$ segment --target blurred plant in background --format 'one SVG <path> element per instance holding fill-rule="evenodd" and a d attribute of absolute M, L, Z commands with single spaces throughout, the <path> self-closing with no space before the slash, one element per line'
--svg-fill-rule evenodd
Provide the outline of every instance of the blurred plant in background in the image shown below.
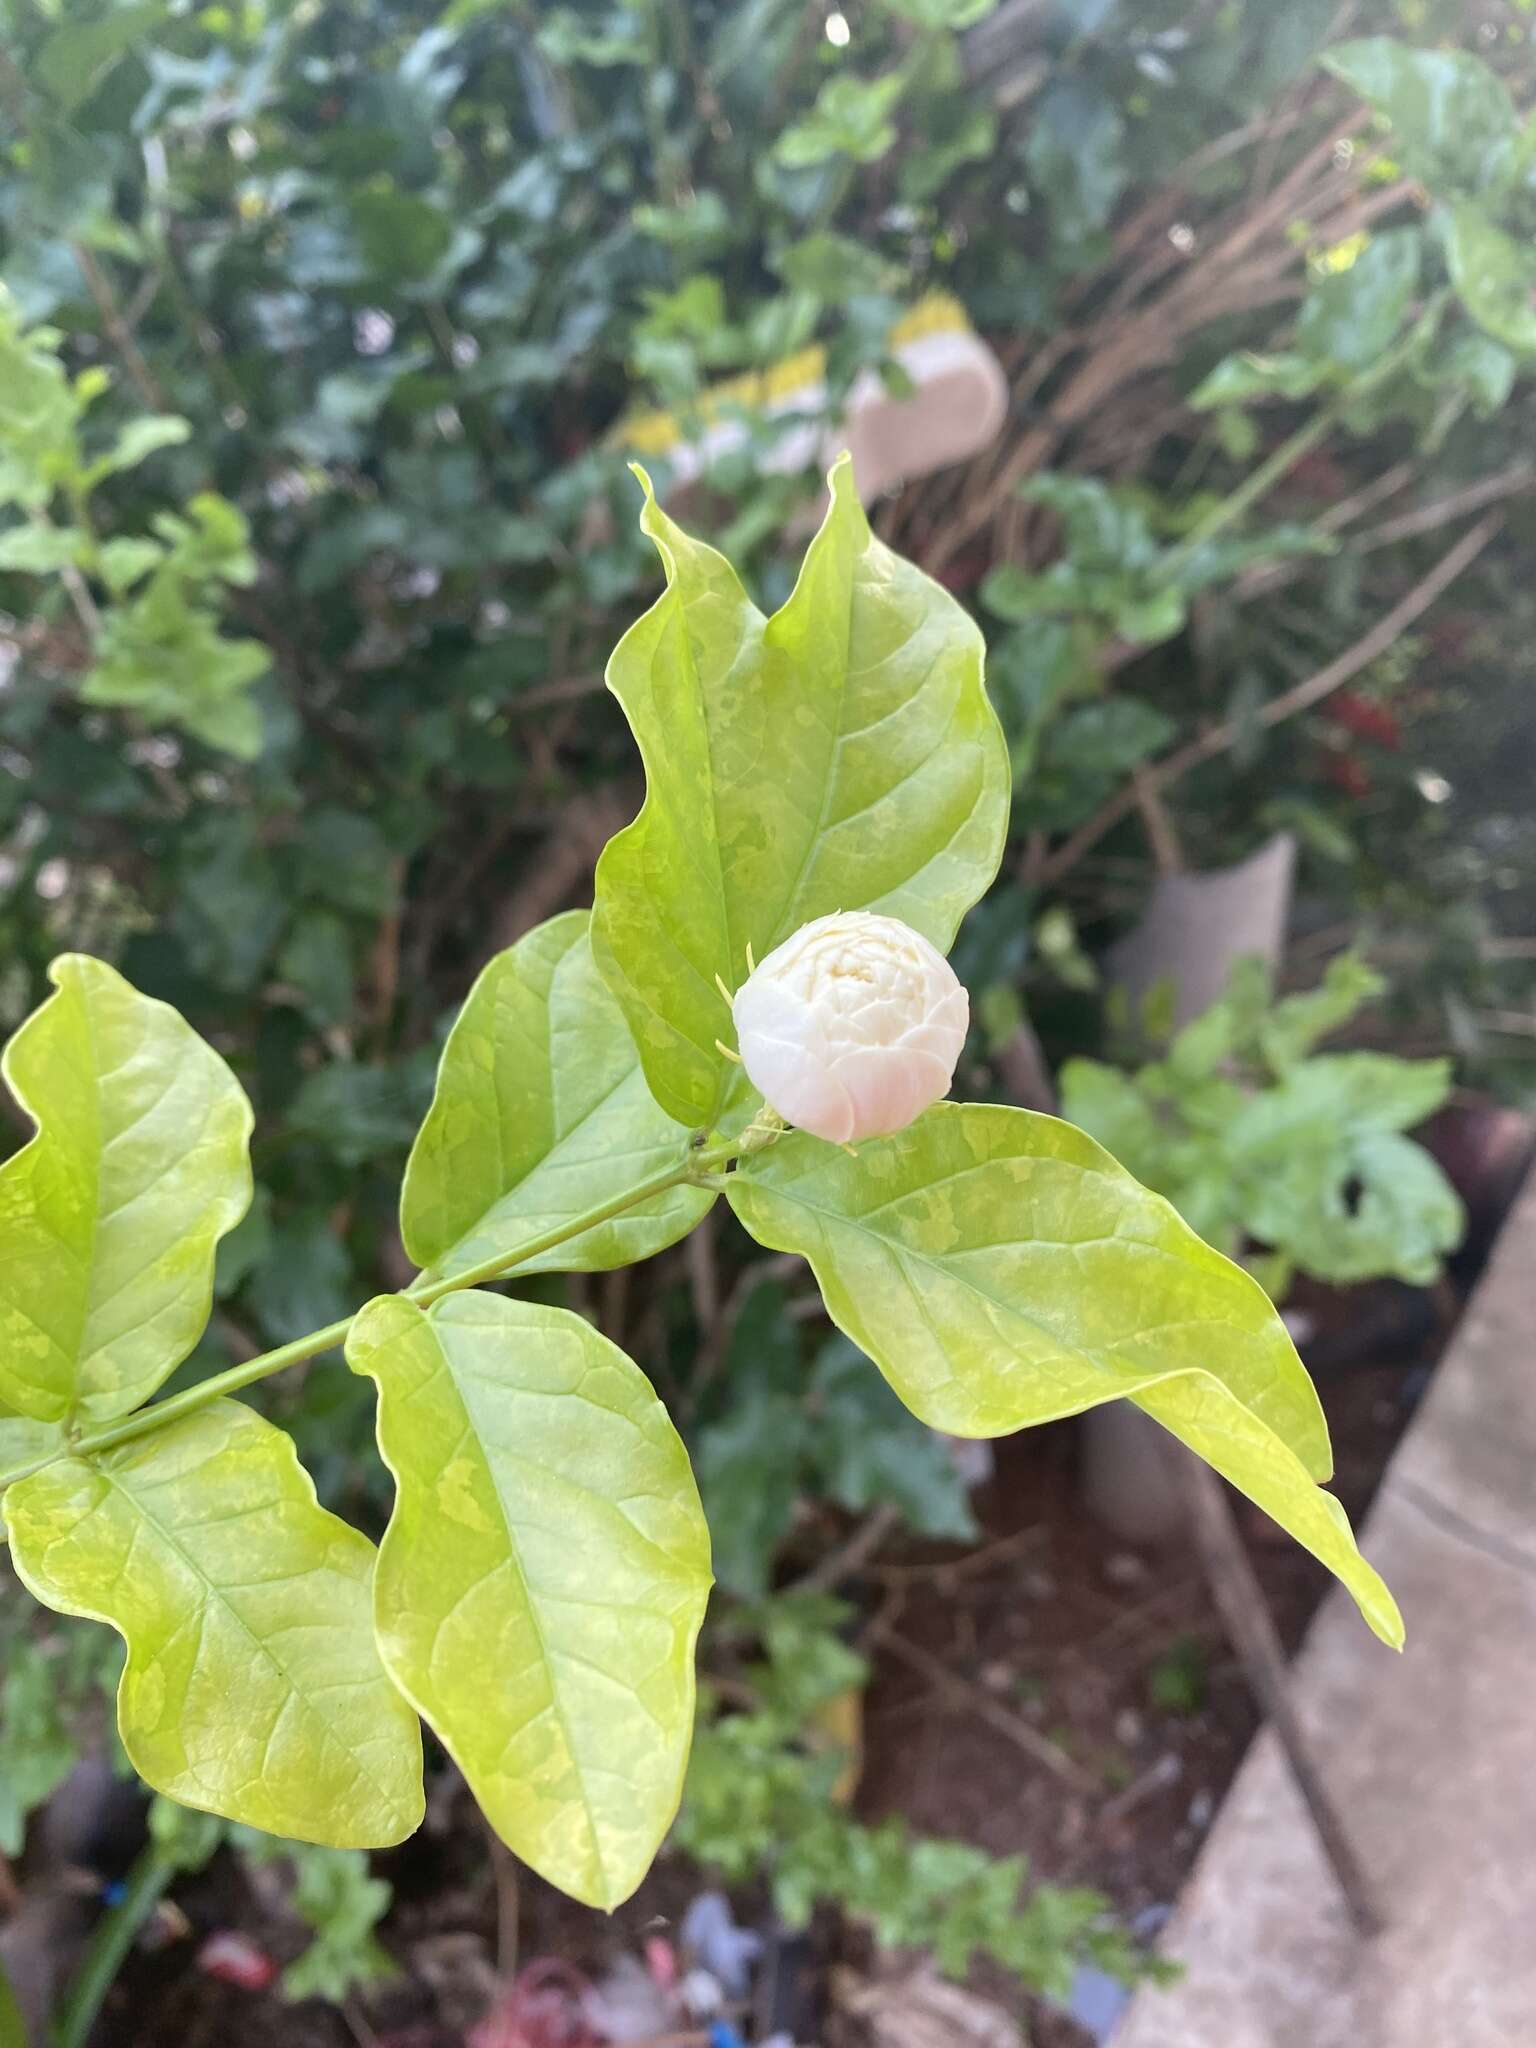
<path fill-rule="evenodd" d="M 1353 955 L 1341 955 L 1318 990 L 1272 1002 L 1267 969 L 1252 959 L 1235 971 L 1228 993 L 1175 1035 L 1157 1031 L 1157 993 L 1143 1005 L 1142 1030 L 1167 1040 L 1161 1056 L 1128 1074 L 1096 1061 L 1070 1059 L 1061 1071 L 1062 1113 L 1100 1140 L 1146 1184 L 1166 1194 L 1204 1239 L 1236 1258 L 1254 1246 L 1249 1262 L 1274 1300 L 1282 1299 L 1296 1270 L 1339 1285 L 1387 1274 L 1418 1285 L 1432 1282 L 1460 1239 L 1463 1219 L 1457 1196 L 1431 1154 L 1405 1135 L 1442 1104 L 1450 1086 L 1449 1061 L 1410 1061 L 1367 1050 L 1314 1055 L 1316 1041 L 1345 1024 L 1384 984 Z"/>
<path fill-rule="evenodd" d="M 787 0 L 649 0 L 630 8 L 253 1 L 220 8 L 2 0 L 0 23 L 0 1023 L 19 1021 L 61 947 L 102 951 L 219 1044 L 258 1105 L 257 1204 L 218 1259 L 219 1312 L 195 1374 L 326 1323 L 398 1276 L 377 1253 L 451 1005 L 480 961 L 585 890 L 592 855 L 639 801 L 631 748 L 600 667 L 655 578 L 622 457 L 635 444 L 770 604 L 784 596 L 821 449 L 857 389 L 913 403 L 900 325 L 940 292 L 993 348 L 1008 382 L 1007 420 L 990 448 L 886 495 L 879 529 L 977 610 L 1017 793 L 1006 879 L 968 925 L 957 967 L 978 998 L 968 1092 L 1008 1094 L 1021 1044 L 1064 1068 L 1065 1107 L 1218 1243 L 1329 1277 L 1429 1276 L 1455 1236 L 1455 1208 L 1406 1130 L 1442 1097 L 1448 1052 L 1473 1083 L 1530 1102 L 1536 861 L 1525 725 L 1535 599 L 1519 568 L 1531 528 L 1536 188 L 1526 7 L 1372 0 L 1326 53 L 1334 3 L 901 0 L 836 9 Z M 973 1523 L 952 1459 L 848 1353 L 782 1316 L 785 1273 L 752 1269 L 709 1229 L 645 1275 L 539 1282 L 641 1352 L 691 1438 L 729 1593 L 721 1629 L 761 1630 L 750 1705 L 704 1730 L 680 1839 L 730 1875 L 749 1868 L 763 1841 L 711 1807 L 711 1771 L 737 1771 L 806 1823 L 781 1877 L 789 1907 L 841 1895 L 897 1940 L 924 1928 L 935 1884 L 981 1902 L 945 1944 L 984 1947 L 1039 1983 L 1099 1924 L 1091 1899 L 1007 1917 L 1020 1873 L 812 1811 L 837 1759 L 803 1738 L 838 1638 L 825 1612 L 789 1691 L 769 1590 L 851 1512 L 964 1541 Z M 1352 946 L 1314 995 L 1274 1002 L 1254 977 L 1180 1035 L 1105 998 L 1098 964 L 1160 873 L 1236 860 L 1277 829 L 1301 843 L 1300 913 L 1314 961 Z M 370 1514 L 367 1385 L 325 1372 L 268 1391 L 331 1501 Z M 55 1645 L 6 1680 L 11 1838 L 75 1753 L 50 1703 Z M 1084 1051 L 1158 1056 L 1125 1077 Z M 1356 1048 L 1317 1056 L 1313 1039 L 1348 1023 Z"/>

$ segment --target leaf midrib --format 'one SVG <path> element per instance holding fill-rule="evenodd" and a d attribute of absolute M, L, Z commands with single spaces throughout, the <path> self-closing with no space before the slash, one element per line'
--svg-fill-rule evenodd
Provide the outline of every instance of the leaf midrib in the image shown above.
<path fill-rule="evenodd" d="M 639 1069 L 638 1060 L 613 1085 L 520 1176 L 502 1189 L 496 1199 L 450 1247 L 430 1262 L 431 1271 L 451 1272 L 450 1263 L 477 1234 L 485 1229 L 487 1220 L 505 1202 L 556 1161 L 564 1150 L 621 1089 L 634 1079 Z M 628 1217 L 646 1217 L 654 1203 L 669 1198 L 665 1192 L 648 1203 L 638 1204 L 623 1217 L 608 1220 L 621 1222 Z M 588 1230 L 561 1248 L 567 1253 L 593 1233 Z M 686 1161 L 686 1150 L 679 1143 L 678 1162 L 680 1166 Z M 608 1226 L 594 1224 L 592 1232 Z"/>
<path fill-rule="evenodd" d="M 909 1259 L 963 1286 L 1007 1316 L 1018 1320 L 1048 1339 L 1057 1349 L 1084 1363 L 1094 1372 L 1107 1375 L 1111 1369 L 1101 1363 L 1099 1358 L 1079 1345 L 1064 1343 L 1057 1334 L 1015 1303 L 1002 1300 L 968 1276 L 956 1273 L 933 1255 L 894 1241 L 845 1212 L 824 1207 L 801 1196 L 786 1194 L 784 1190 L 756 1183 L 759 1188 L 787 1202 L 796 1203 L 815 1216 L 853 1229 L 894 1256 L 900 1265 Z M 1273 1425 L 1227 1383 L 1208 1369 L 1190 1366 L 1144 1374 L 1131 1385 L 1117 1385 L 1113 1398 L 1133 1398 L 1138 1391 L 1181 1378 L 1205 1378 L 1258 1422 L 1279 1436 Z M 918 1290 L 914 1287 L 910 1292 L 931 1327 Z M 940 1340 L 940 1348 L 948 1360 L 948 1348 Z M 820 1271 L 816 1271 L 817 1282 L 825 1288 Z M 1061 1411 L 1063 1415 L 1082 1411 L 1074 1408 Z M 1306 1471 L 1306 1461 L 1292 1449 Z M 810 1258 L 811 1267 L 816 1270 L 816 1259 Z M 1145 1247 L 1156 1252 L 1158 1247 Z"/>
<path fill-rule="evenodd" d="M 168 1549 L 178 1556 L 254 1647 L 287 1685 L 290 1693 L 320 1722 L 323 1732 L 347 1758 L 357 1776 L 371 1788 L 397 1823 L 404 1815 L 396 1800 L 388 1794 L 354 1749 L 336 1733 L 327 1716 L 295 1678 L 285 1661 L 251 1628 L 224 1592 L 177 1538 L 114 1473 L 104 1460 L 94 1467 L 127 1504 L 131 1512 L 156 1533 Z M 263 1503 L 267 1508 L 281 1503 Z"/>
<path fill-rule="evenodd" d="M 466 1434 L 472 1439 L 491 1486 L 506 1539 L 508 1562 L 517 1575 L 541 1663 L 548 1676 L 551 1705 L 582 1790 L 581 1811 L 599 1881 L 605 1897 L 611 1893 L 612 1883 L 597 1830 L 586 1771 L 572 1733 L 532 1583 L 529 1578 L 502 1489 L 471 1404 L 454 1371 L 448 1346 L 428 1317 L 425 1325 L 432 1339 L 444 1375 L 462 1412 Z"/>

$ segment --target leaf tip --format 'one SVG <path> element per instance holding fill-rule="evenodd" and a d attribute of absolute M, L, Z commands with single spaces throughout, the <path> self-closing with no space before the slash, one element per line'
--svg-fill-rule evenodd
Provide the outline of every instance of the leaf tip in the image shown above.
<path fill-rule="evenodd" d="M 850 501 L 862 512 L 862 504 L 857 489 L 852 452 L 844 447 L 835 457 L 827 475 L 827 486 L 834 503 Z"/>
<path fill-rule="evenodd" d="M 651 476 L 641 463 L 631 460 L 626 466 L 641 488 L 645 502 L 642 511 L 642 526 L 644 523 L 644 513 L 657 507 L 656 494 Z"/>
<path fill-rule="evenodd" d="M 1406 1637 L 1405 1626 L 1401 1612 L 1390 1592 L 1381 1584 L 1377 1598 L 1367 1617 L 1374 1632 L 1387 1647 L 1399 1653 L 1404 1650 Z"/>
<path fill-rule="evenodd" d="M 102 968 L 105 964 L 86 954 L 69 950 L 56 956 L 49 963 L 46 971 L 48 981 L 56 988 L 63 988 L 68 981 L 80 979 L 83 971 Z"/>
<path fill-rule="evenodd" d="M 640 486 L 643 497 L 638 523 L 640 530 L 656 547 L 661 557 L 668 587 L 675 581 L 677 573 L 676 542 L 681 536 L 659 502 L 650 473 L 639 463 L 632 460 L 627 466 Z"/>

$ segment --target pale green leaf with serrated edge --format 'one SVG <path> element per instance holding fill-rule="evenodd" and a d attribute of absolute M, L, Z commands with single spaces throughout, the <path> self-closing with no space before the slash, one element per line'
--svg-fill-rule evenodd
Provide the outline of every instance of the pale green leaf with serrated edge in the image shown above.
<path fill-rule="evenodd" d="M 62 1458 L 7 1490 L 6 1509 L 16 1570 L 33 1595 L 54 1610 L 108 1623 L 124 1637 L 129 1650 L 118 1694 L 119 1724 L 128 1758 L 148 1784 L 182 1803 L 285 1836 L 334 1846 L 379 1847 L 401 1841 L 417 1827 L 423 1810 L 420 1726 L 384 1671 L 371 1625 L 372 1547 L 363 1536 L 320 1507 L 287 1435 L 238 1402 L 220 1400 L 191 1416 L 93 1459 Z"/>
<path fill-rule="evenodd" d="M 57 991 L 17 1030 L 0 1065 L 13 1094 L 39 1125 L 38 1134 L 0 1169 L 0 1399 L 35 1420 L 114 1419 L 141 1404 L 191 1351 L 208 1321 L 216 1241 L 237 1223 L 250 1203 L 250 1104 L 225 1063 L 170 1006 L 142 995 L 104 962 L 66 953 L 49 968 Z"/>
<path fill-rule="evenodd" d="M 408 1161 L 401 1197 L 401 1230 L 407 1254 L 421 1267 L 450 1276 L 598 1206 L 620 1189 L 686 1157 L 690 1132 L 659 1107 L 648 1090 L 625 1016 L 592 965 L 586 912 L 571 912 L 543 923 L 489 963 L 477 980 L 445 1044 L 433 1101 Z M 713 1203 L 710 1190 L 679 1186 L 529 1261 L 521 1272 L 605 1270 L 649 1257 L 687 1233 Z"/>
<path fill-rule="evenodd" d="M 748 944 L 759 958 L 808 920 L 839 909 L 871 909 L 901 918 L 946 951 L 960 919 L 993 879 L 1003 848 L 1011 777 L 1004 738 L 982 688 L 983 643 L 974 622 L 942 588 L 871 536 L 846 457 L 831 472 L 832 502 L 785 607 L 765 620 L 722 555 L 683 532 L 648 496 L 641 523 L 661 554 L 668 587 L 614 650 L 607 676 L 639 743 L 649 786 L 639 817 L 610 841 L 598 863 L 592 941 L 597 964 L 627 1013 L 653 1094 L 680 1121 L 709 1126 L 719 1117 L 733 1074 L 714 1043 L 731 1032 L 714 976 L 734 989 L 745 976 Z"/>
<path fill-rule="evenodd" d="M 1233 1482 L 1343 1579 L 1376 1633 L 1399 1645 L 1402 1625 L 1389 1592 L 1357 1552 L 1338 1505 L 1315 1485 L 1332 1470 L 1326 1427 L 1316 1395 L 1279 1316 L 1252 1278 L 1199 1240 L 1166 1201 L 1142 1188 L 1102 1149 L 1070 1125 L 1020 1109 L 947 1103 L 930 1110 L 903 1134 L 858 1147 L 858 1158 L 796 1133 L 743 1163 L 727 1184 L 733 1208 L 759 1243 L 809 1258 L 834 1321 L 876 1361 L 907 1405 L 929 1424 L 960 1436 L 995 1436 L 1083 1410 L 1118 1396 L 1131 1397 Z"/>
<path fill-rule="evenodd" d="M 693 1649 L 710 1587 L 708 1534 L 686 1454 L 664 1408 L 636 1365 L 576 1314 L 471 1290 L 447 1296 L 426 1313 L 403 1296 L 380 1297 L 360 1313 L 347 1344 L 348 1362 L 379 1385 L 379 1446 L 397 1484 L 396 1504 L 380 1549 L 374 1613 L 388 1670 L 444 1742 L 497 1834 L 542 1876 L 585 1903 L 612 1909 L 643 1877 L 678 1806 L 694 1711 Z"/>

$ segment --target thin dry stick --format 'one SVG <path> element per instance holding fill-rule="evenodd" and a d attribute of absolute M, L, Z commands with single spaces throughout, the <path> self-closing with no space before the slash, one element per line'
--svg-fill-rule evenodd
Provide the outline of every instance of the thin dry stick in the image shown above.
<path fill-rule="evenodd" d="M 1149 772 L 1142 767 L 1132 771 L 1132 788 L 1159 874 L 1165 877 L 1181 873 L 1185 865 L 1176 831 L 1171 816 Z"/>
<path fill-rule="evenodd" d="M 1299 288 L 1290 276 L 1302 258 L 1299 246 L 1287 239 L 1244 263 L 1255 243 L 1272 230 L 1278 232 L 1302 205 L 1317 219 L 1340 198 L 1349 200 L 1341 218 L 1363 220 L 1400 203 L 1410 188 L 1404 183 L 1361 197 L 1357 190 L 1363 162 L 1333 168 L 1333 150 L 1361 124 L 1358 109 L 1334 125 L 1257 207 L 1238 207 L 1212 225 L 1210 246 L 1193 262 L 1161 249 L 1125 282 L 1093 329 L 1078 337 L 1059 335 L 1053 347 L 1078 342 L 1086 359 L 1052 402 L 1049 421 L 1030 425 L 1017 441 L 994 454 L 925 554 L 925 567 L 937 574 L 971 537 L 994 519 L 1021 480 L 1047 459 L 1068 429 L 1095 415 L 1115 388 L 1171 360 L 1183 335 L 1226 313 L 1296 295 Z M 1158 296 L 1128 310 L 1140 293 L 1161 280 L 1170 264 L 1183 264 L 1182 273 Z M 1339 218 L 1327 220 L 1328 239 L 1338 239 Z"/>
<path fill-rule="evenodd" d="M 372 2027 L 355 1994 L 343 2000 L 339 2009 L 349 2031 L 360 2048 L 380 2048 L 379 2037 Z"/>
<path fill-rule="evenodd" d="M 519 717 L 555 706 L 601 694 L 605 687 L 604 678 L 599 674 L 570 676 L 534 686 L 509 700 L 505 708 L 510 716 Z"/>
<path fill-rule="evenodd" d="M 1244 1548 L 1220 1480 L 1197 1458 L 1188 1452 L 1179 1459 L 1181 1482 L 1210 1588 L 1253 1693 L 1279 1740 L 1324 1852 L 1359 1933 L 1368 1938 L 1381 1932 L 1384 1922 L 1348 1832 L 1320 1774 L 1287 1689 L 1284 1653 L 1266 1599 Z"/>
<path fill-rule="evenodd" d="M 892 1631 L 881 1629 L 876 1638 L 899 1659 L 941 1691 L 949 1694 L 1042 1766 L 1076 1790 L 1089 1793 L 1096 1788 L 1094 1779 L 1053 1742 L 980 1688 L 963 1679 L 930 1654 Z"/>
<path fill-rule="evenodd" d="M 496 1893 L 496 1957 L 498 1973 L 504 1982 L 510 1983 L 517 1973 L 520 1935 L 520 1891 L 516 1858 L 487 1823 L 485 1827 Z"/>
<path fill-rule="evenodd" d="M 1525 460 L 1459 491 L 1381 523 L 1358 536 L 1351 544 L 1355 552 L 1365 553 L 1435 529 L 1466 514 L 1528 491 L 1536 482 L 1536 464 Z"/>
<path fill-rule="evenodd" d="M 170 413 L 173 408 L 146 361 L 124 316 L 111 283 L 92 251 L 83 243 L 72 242 L 69 246 L 81 270 L 104 326 L 129 378 L 142 400 L 156 413 Z"/>
<path fill-rule="evenodd" d="M 1045 1530 L 1040 1526 L 1031 1526 L 980 1546 L 951 1559 L 898 1564 L 871 1564 L 868 1575 L 884 1584 L 899 1588 L 920 1583 L 932 1583 L 942 1591 L 949 1591 L 962 1580 L 984 1573 L 1032 1549 L 1039 1549 L 1045 1541 Z"/>
<path fill-rule="evenodd" d="M 741 1311 L 754 1289 L 765 1281 L 787 1278 L 802 1267 L 799 1254 L 777 1254 L 767 1259 L 753 1261 L 739 1273 L 718 1314 L 704 1326 L 685 1400 L 687 1416 L 695 1413 L 705 1392 L 716 1376 L 722 1364 Z"/>
<path fill-rule="evenodd" d="M 1491 1010 L 1474 1012 L 1474 1021 L 1485 1029 L 1501 1035 L 1536 1036 L 1536 1015 L 1517 1011 Z"/>
<path fill-rule="evenodd" d="M 869 1565 L 888 1536 L 900 1523 L 900 1512 L 887 1501 L 875 1507 L 860 1521 L 846 1541 L 798 1579 L 787 1590 L 802 1592 L 823 1592 L 831 1590 Z"/>
<path fill-rule="evenodd" d="M 1406 488 L 1414 479 L 1416 472 L 1413 462 L 1404 461 L 1393 466 L 1381 475 L 1318 514 L 1312 523 L 1319 533 L 1335 533 Z M 1306 564 L 1296 560 L 1255 564 L 1238 577 L 1233 587 L 1233 595 L 1238 602 L 1244 602 L 1286 583 L 1302 573 Z"/>
<path fill-rule="evenodd" d="M 709 1210 L 685 1240 L 684 1254 L 695 1317 L 701 1332 L 707 1333 L 713 1329 L 722 1309 L 715 1235 L 716 1211 Z"/>
<path fill-rule="evenodd" d="M 100 633 L 101 623 L 100 615 L 85 580 L 75 563 L 65 563 L 60 570 L 61 579 L 82 627 L 93 642 Z"/>
<path fill-rule="evenodd" d="M 1156 792 L 1161 795 L 1190 770 L 1229 749 L 1253 725 L 1271 728 L 1313 707 L 1375 660 L 1465 571 L 1492 539 L 1501 523 L 1497 515 L 1488 517 L 1461 537 L 1426 577 L 1350 648 L 1318 672 L 1263 705 L 1249 720 L 1225 720 L 1146 771 Z M 1039 876 L 1042 885 L 1054 884 L 1138 804 L 1137 786 L 1129 781 L 1040 865 Z"/>

